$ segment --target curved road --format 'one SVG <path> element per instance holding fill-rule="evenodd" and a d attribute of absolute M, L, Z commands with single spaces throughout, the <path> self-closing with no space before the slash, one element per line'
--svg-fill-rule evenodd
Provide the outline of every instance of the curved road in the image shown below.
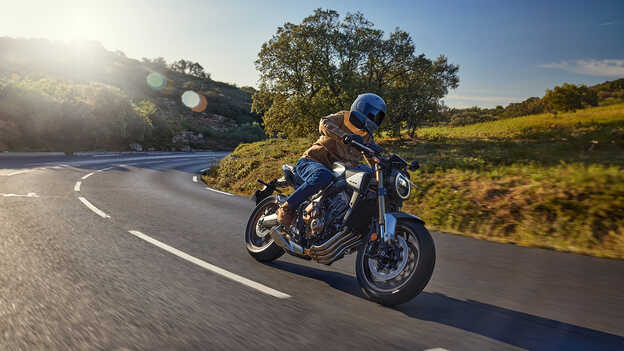
<path fill-rule="evenodd" d="M 194 178 L 218 153 L 191 154 L 55 156 L 23 157 L 0 157 L 0 350 L 96 349 L 113 350 L 171 350 L 175 349 L 226 350 L 518 350 L 624 350 L 624 262 L 481 241 L 463 237 L 434 233 L 439 256 L 434 275 L 426 290 L 410 303 L 391 309 L 367 301 L 358 290 L 351 255 L 329 267 L 285 256 L 271 265 L 258 264 L 246 252 L 241 238 L 252 204 L 248 199 L 212 191 Z"/>

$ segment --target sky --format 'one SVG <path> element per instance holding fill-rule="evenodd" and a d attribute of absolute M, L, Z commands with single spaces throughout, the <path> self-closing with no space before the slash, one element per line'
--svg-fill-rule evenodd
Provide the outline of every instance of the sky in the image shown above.
<path fill-rule="evenodd" d="M 451 63 L 459 65 L 460 86 L 444 99 L 447 105 L 460 108 L 473 106 L 490 107 L 521 101 L 532 96 L 542 96 L 547 89 L 565 82 L 588 85 L 624 77 L 624 1 L 581 1 L 577 0 L 557 1 L 500 0 L 492 1 L 392 1 L 271 1 L 154 0 L 58 1 L 0 0 L 0 36 L 19 38 L 41 38 L 66 41 L 81 39 L 96 40 L 109 50 L 122 50 L 129 58 L 164 57 L 168 62 L 182 58 L 200 62 L 215 80 L 230 82 L 242 86 L 257 86 L 259 76 L 254 64 L 261 46 L 286 22 L 299 23 L 317 8 L 335 9 L 341 14 L 360 11 L 379 28 L 388 33 L 398 27 L 410 33 L 418 52 L 432 58 L 445 54 Z"/>

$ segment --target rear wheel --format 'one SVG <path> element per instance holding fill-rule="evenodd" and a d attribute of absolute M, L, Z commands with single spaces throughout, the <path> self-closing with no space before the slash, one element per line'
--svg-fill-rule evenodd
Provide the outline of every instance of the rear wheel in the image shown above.
<path fill-rule="evenodd" d="M 259 224 L 259 220 L 264 216 L 272 214 L 277 211 L 278 205 L 274 197 L 268 197 L 260 202 L 252 212 L 249 219 L 245 232 L 245 240 L 248 253 L 257 260 L 261 262 L 270 262 L 278 258 L 284 254 L 284 250 L 277 245 L 270 236 L 270 228 L 266 228 Z"/>
<path fill-rule="evenodd" d="M 356 275 L 362 290 L 367 297 L 383 305 L 391 306 L 401 304 L 410 300 L 421 292 L 430 280 L 435 264 L 435 247 L 431 235 L 423 225 L 414 221 L 404 220 L 398 222 L 396 228 L 396 238 L 391 250 L 382 250 L 375 247 L 380 243 L 370 242 L 361 246 L 358 252 L 356 260 Z"/>

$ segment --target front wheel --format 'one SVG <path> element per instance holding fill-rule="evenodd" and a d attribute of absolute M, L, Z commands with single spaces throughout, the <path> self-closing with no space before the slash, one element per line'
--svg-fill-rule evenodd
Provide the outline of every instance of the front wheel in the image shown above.
<path fill-rule="evenodd" d="M 264 227 L 259 224 L 259 220 L 264 216 L 275 213 L 278 207 L 277 200 L 273 197 L 268 197 L 260 202 L 252 212 L 247 225 L 245 233 L 245 242 L 248 253 L 257 260 L 261 262 L 270 262 L 278 258 L 284 254 L 284 250 L 275 243 L 271 237 L 269 228 Z"/>
<path fill-rule="evenodd" d="M 431 278 L 435 263 L 435 248 L 433 240 L 427 229 L 420 223 L 409 220 L 399 220 L 396 227 L 396 239 L 390 249 L 383 249 L 380 242 L 369 242 L 359 248 L 356 260 L 356 273 L 361 289 L 368 298 L 383 305 L 392 306 L 404 303 L 416 296 L 423 290 Z"/>

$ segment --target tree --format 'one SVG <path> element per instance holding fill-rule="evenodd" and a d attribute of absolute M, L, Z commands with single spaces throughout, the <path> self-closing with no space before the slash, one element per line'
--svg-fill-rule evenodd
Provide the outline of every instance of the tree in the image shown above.
<path fill-rule="evenodd" d="M 574 111 L 589 106 L 598 106 L 598 95 L 595 90 L 590 89 L 584 85 L 578 86 L 572 84 L 564 83 L 563 85 L 554 87 L 553 90 L 548 89 L 543 99 L 544 103 L 550 111 L 554 112 L 563 111 Z"/>
<path fill-rule="evenodd" d="M 142 62 L 151 68 L 162 72 L 166 71 L 168 67 L 167 64 L 166 60 L 162 57 L 158 57 L 154 59 L 150 59 L 143 56 L 142 61 Z"/>
<path fill-rule="evenodd" d="M 204 71 L 204 67 L 197 62 L 193 62 L 189 60 L 180 59 L 180 60 L 174 62 L 168 67 L 173 71 L 203 79 L 210 79 L 210 74 Z"/>
<path fill-rule="evenodd" d="M 396 134 L 404 127 L 411 129 L 435 113 L 443 96 L 451 89 L 458 86 L 458 66 L 449 63 L 444 55 L 433 61 L 422 55 L 415 55 L 415 47 L 409 34 L 398 28 L 387 37 L 360 13 L 347 14 L 342 21 L 337 11 L 317 9 L 314 14 L 304 19 L 301 24 L 286 23 L 278 29 L 271 39 L 263 44 L 256 62 L 256 67 L 260 73 L 260 85 L 253 97 L 252 109 L 263 116 L 267 134 L 271 135 L 275 133 L 288 136 L 298 136 L 316 133 L 320 117 L 348 107 L 359 93 L 372 92 L 383 96 L 389 107 L 386 128 Z"/>

